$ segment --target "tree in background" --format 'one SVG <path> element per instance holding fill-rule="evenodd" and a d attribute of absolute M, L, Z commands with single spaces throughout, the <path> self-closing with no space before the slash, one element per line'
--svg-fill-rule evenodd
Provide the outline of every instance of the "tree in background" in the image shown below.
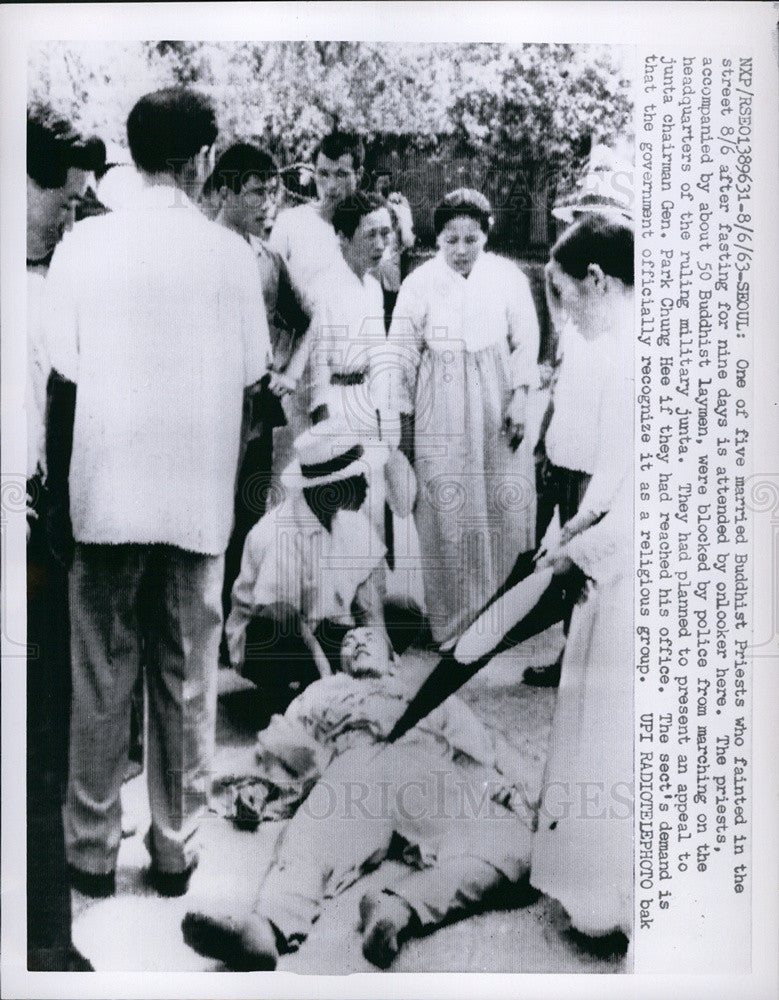
<path fill-rule="evenodd" d="M 463 183 L 485 189 L 498 211 L 498 224 L 518 245 L 548 245 L 548 207 L 556 186 L 568 184 L 589 150 L 591 138 L 612 143 L 629 132 L 632 115 L 630 69 L 625 51 L 600 46 L 469 44 L 402 45 L 373 42 L 205 42 L 161 41 L 118 44 L 46 44 L 32 56 L 30 67 L 30 96 L 55 103 L 83 128 L 123 146 L 126 112 L 143 92 L 177 83 L 194 85 L 213 96 L 219 114 L 221 147 L 239 138 L 267 145 L 285 165 L 307 160 L 320 136 L 335 124 L 364 133 L 377 162 L 384 156 L 412 205 L 424 216 L 440 190 Z"/>

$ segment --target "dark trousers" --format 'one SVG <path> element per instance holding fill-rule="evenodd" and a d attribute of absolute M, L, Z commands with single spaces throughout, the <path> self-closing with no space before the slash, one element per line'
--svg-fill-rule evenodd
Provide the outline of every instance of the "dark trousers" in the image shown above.
<path fill-rule="evenodd" d="M 69 579 L 73 692 L 71 711 L 68 789 L 64 816 L 68 861 L 83 872 L 106 873 L 114 870 L 121 836 L 120 789 L 127 765 L 132 700 L 142 656 L 148 697 L 147 772 L 152 827 L 146 844 L 158 871 L 182 873 L 197 858 L 197 827 L 207 808 L 215 727 L 218 647 L 222 624 L 220 594 L 223 572 L 223 557 L 188 552 L 172 546 L 127 544 L 103 545 L 77 544 Z"/>
<path fill-rule="evenodd" d="M 39 511 L 39 520 L 33 524 L 27 559 L 27 764 L 26 772 L 27 844 L 27 958 L 29 970 L 57 971 L 66 970 L 71 936 L 71 913 L 61 809 L 67 776 L 70 673 L 67 578 L 64 570 L 50 558 L 45 542 L 43 514 Z"/>
<path fill-rule="evenodd" d="M 536 542 L 539 546 L 552 520 L 556 505 L 559 510 L 559 518 L 561 527 L 577 513 L 591 478 L 591 474 L 556 466 L 544 455 L 538 463 L 536 471 L 536 480 L 538 498 L 537 513 Z"/>
<path fill-rule="evenodd" d="M 271 480 L 273 448 L 273 426 L 264 424 L 259 436 L 249 441 L 240 467 L 237 480 L 233 530 L 225 554 L 225 569 L 222 596 L 223 615 L 225 622 L 230 612 L 232 587 L 239 573 L 245 540 L 249 532 L 266 511 Z M 223 640 L 222 658 L 226 659 L 226 647 Z"/>
<path fill-rule="evenodd" d="M 591 478 L 591 474 L 555 466 L 544 453 L 536 468 L 538 496 L 536 538 L 539 546 L 552 519 L 555 507 L 558 508 L 561 527 L 571 519 L 578 511 Z M 576 576 L 577 585 L 562 588 L 564 633 L 567 635 L 574 606 L 581 592 L 581 583 Z"/>

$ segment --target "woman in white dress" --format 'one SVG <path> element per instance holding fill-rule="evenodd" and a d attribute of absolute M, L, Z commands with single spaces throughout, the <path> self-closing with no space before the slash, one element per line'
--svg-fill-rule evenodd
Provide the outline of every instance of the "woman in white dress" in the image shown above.
<path fill-rule="evenodd" d="M 433 214 L 439 253 L 406 277 L 399 292 L 389 336 L 397 360 L 392 392 L 394 409 L 414 418 L 413 458 L 418 484 L 416 519 L 422 554 L 426 604 L 434 641 L 442 644 L 458 636 L 476 617 L 485 603 L 504 581 L 519 555 L 530 551 L 534 544 L 535 496 L 531 443 L 524 434 L 528 395 L 537 386 L 538 320 L 528 280 L 515 263 L 485 251 L 491 221 L 489 201 L 477 191 L 462 188 L 447 195 Z"/>
<path fill-rule="evenodd" d="M 611 359 L 610 383 L 599 412 L 599 461 L 579 510 L 563 529 L 561 546 L 540 558 L 539 565 L 552 565 L 557 574 L 577 565 L 587 579 L 582 597 L 575 609 L 565 650 L 531 869 L 531 884 L 563 904 L 573 928 L 601 950 L 623 951 L 631 935 L 633 906 L 633 755 L 631 542 L 633 531 L 631 477 L 632 448 L 633 234 L 626 226 L 595 217 L 576 223 L 555 246 L 547 270 L 547 293 L 555 306 L 567 312 L 585 339 L 596 341 Z"/>

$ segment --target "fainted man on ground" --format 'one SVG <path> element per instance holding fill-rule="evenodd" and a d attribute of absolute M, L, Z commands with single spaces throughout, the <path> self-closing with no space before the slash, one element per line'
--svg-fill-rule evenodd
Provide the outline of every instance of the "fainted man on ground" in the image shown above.
<path fill-rule="evenodd" d="M 320 914 L 323 900 L 339 894 L 392 853 L 412 866 L 408 873 L 389 882 L 382 891 L 363 895 L 359 910 L 364 955 L 380 968 L 390 965 L 404 939 L 469 913 L 499 896 L 517 903 L 526 898 L 534 816 L 521 785 L 522 758 L 503 736 L 487 728 L 463 701 L 453 696 L 394 745 L 381 743 L 412 695 L 380 631 L 360 628 L 347 632 L 342 648 L 342 672 L 314 682 L 258 735 L 259 793 L 254 799 L 258 817 L 275 818 L 296 809 L 279 840 L 272 863 L 263 878 L 252 911 L 246 917 L 191 911 L 183 921 L 184 938 L 191 947 L 236 969 L 273 969 L 280 954 L 297 949 Z"/>

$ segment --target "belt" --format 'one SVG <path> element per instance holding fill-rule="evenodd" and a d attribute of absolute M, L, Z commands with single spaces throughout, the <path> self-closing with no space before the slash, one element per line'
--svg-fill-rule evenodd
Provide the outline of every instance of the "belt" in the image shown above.
<path fill-rule="evenodd" d="M 335 372 L 331 373 L 330 380 L 331 385 L 346 386 L 362 385 L 365 381 L 368 374 L 364 371 L 357 371 L 353 372 Z"/>

